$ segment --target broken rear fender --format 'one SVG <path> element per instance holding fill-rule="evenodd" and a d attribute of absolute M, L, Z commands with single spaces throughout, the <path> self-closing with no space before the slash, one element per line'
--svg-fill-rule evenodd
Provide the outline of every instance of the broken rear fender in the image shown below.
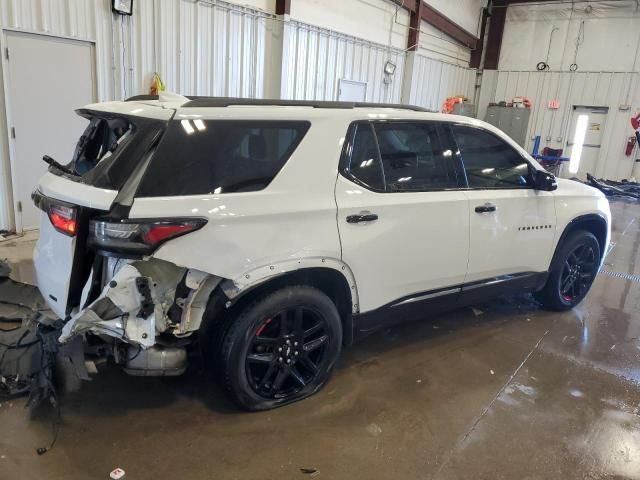
<path fill-rule="evenodd" d="M 147 348 L 156 344 L 156 335 L 167 333 L 179 337 L 191 336 L 200 327 L 209 297 L 222 278 L 203 272 L 178 266 L 166 261 L 151 258 L 139 261 L 113 262 L 113 276 L 108 279 L 98 297 L 78 312 L 65 324 L 60 337 L 60 342 L 65 342 L 76 336 L 89 332 L 114 337 L 125 342 Z M 83 296 L 84 305 L 93 276 L 93 271 Z"/>

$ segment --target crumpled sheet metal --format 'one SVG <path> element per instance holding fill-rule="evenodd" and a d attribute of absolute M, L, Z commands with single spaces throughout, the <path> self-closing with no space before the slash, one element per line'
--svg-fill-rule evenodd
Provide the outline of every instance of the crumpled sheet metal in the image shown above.
<path fill-rule="evenodd" d="M 186 268 L 178 267 L 168 262 L 153 260 L 136 262 L 122 266 L 103 290 L 98 298 L 87 307 L 72 317 L 63 327 L 60 341 L 64 343 L 76 336 L 90 331 L 94 333 L 105 334 L 145 348 L 154 346 L 156 333 L 164 331 L 167 325 L 166 314 L 174 299 L 176 287 L 186 272 Z M 154 310 L 147 316 L 140 313 L 146 300 L 135 282 L 140 279 L 148 279 L 149 289 Z"/>

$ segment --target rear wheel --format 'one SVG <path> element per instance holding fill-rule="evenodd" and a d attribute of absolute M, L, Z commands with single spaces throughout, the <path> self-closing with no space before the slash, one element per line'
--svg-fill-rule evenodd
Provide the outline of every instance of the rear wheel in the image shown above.
<path fill-rule="evenodd" d="M 547 282 L 541 291 L 534 294 L 535 298 L 546 307 L 556 310 L 567 310 L 572 308 L 580 302 L 587 294 L 596 276 L 601 256 L 600 247 L 596 238 L 592 233 L 581 230 L 573 233 L 563 242 L 556 255 Z"/>
<path fill-rule="evenodd" d="M 340 318 L 335 304 L 322 292 L 315 288 L 307 286 L 289 286 L 265 295 L 243 308 L 232 322 L 224 338 L 222 348 L 222 367 L 226 387 L 237 404 L 249 410 L 266 410 L 302 399 L 318 391 L 327 380 L 341 350 L 342 334 Z"/>

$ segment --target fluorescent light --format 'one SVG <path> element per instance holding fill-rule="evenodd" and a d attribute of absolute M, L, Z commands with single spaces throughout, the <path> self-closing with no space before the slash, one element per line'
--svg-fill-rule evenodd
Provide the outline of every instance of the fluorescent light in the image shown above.
<path fill-rule="evenodd" d="M 486 168 L 481 170 L 481 173 L 486 174 L 487 174 L 491 173 L 495 171 L 495 168 Z"/>
<path fill-rule="evenodd" d="M 195 131 L 189 120 L 181 120 L 181 124 L 186 133 L 190 135 L 194 133 Z"/>
<path fill-rule="evenodd" d="M 200 131 L 206 130 L 206 127 L 204 123 L 201 119 L 195 119 L 197 120 L 193 120 L 193 122 L 196 128 Z"/>
<path fill-rule="evenodd" d="M 578 172 L 583 148 L 589 117 L 588 115 L 579 115 L 578 118 L 574 135 L 572 151 L 569 164 L 569 172 L 574 174 Z"/>

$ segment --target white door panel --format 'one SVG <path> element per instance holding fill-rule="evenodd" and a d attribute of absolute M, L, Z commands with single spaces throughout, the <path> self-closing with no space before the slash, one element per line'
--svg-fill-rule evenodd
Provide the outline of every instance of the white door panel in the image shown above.
<path fill-rule="evenodd" d="M 465 282 L 473 282 L 508 274 L 524 272 L 542 272 L 548 269 L 551 257 L 556 223 L 556 214 L 553 193 L 528 189 L 506 189 L 504 190 L 469 190 L 465 193 L 469 201 L 469 213 L 470 235 L 468 272 Z M 495 212 L 476 213 L 475 208 L 486 204 L 495 205 Z"/>
<path fill-rule="evenodd" d="M 41 35 L 8 32 L 6 36 L 9 55 L 6 88 L 6 96 L 10 113 L 10 128 L 15 134 L 12 144 L 12 178 L 14 207 L 16 211 L 16 226 L 18 230 L 37 227 L 39 222 L 39 213 L 31 201 L 30 196 L 39 178 L 47 171 L 47 166 L 41 159 L 45 153 L 65 165 L 70 160 L 79 136 L 86 125 L 86 120 L 76 114 L 74 110 L 94 100 L 92 47 L 90 43 Z"/>
<path fill-rule="evenodd" d="M 339 175 L 336 186 L 336 198 L 338 205 L 338 224 L 342 246 L 343 260 L 353 271 L 358 289 L 361 312 L 369 311 L 405 296 L 434 289 L 461 284 L 465 278 L 469 237 L 468 218 L 468 200 L 463 191 L 376 193 L 361 187 Z M 378 215 L 378 220 L 362 223 L 347 223 L 346 218 L 365 211 Z"/>
<path fill-rule="evenodd" d="M 575 106 L 573 111 L 569 133 L 566 156 L 570 158 L 575 147 L 573 143 L 579 117 L 586 115 L 588 118 L 584 135 L 583 145 L 577 173 L 572 173 L 568 171 L 568 166 L 564 171 L 565 177 L 571 177 L 576 176 L 582 179 L 586 179 L 587 173 L 597 176 L 601 176 L 603 171 L 599 164 L 599 159 L 601 151 L 602 138 L 608 113 L 608 107 L 589 107 Z"/>

